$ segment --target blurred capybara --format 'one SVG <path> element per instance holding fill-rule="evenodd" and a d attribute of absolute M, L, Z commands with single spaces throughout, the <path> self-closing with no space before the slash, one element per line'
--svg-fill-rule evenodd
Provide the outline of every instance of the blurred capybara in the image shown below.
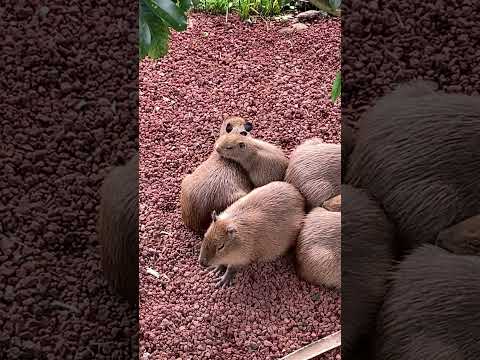
<path fill-rule="evenodd" d="M 480 166 L 480 152 L 478 148 L 480 141 L 480 98 L 478 97 L 432 91 L 430 85 L 421 86 L 422 82 L 414 82 L 399 87 L 391 93 L 380 99 L 360 121 L 354 149 L 350 156 L 346 180 L 350 184 L 367 189 L 381 203 L 390 219 L 395 223 L 400 236 L 403 249 L 408 250 L 421 243 L 434 243 L 438 232 L 464 219 L 480 213 L 480 182 L 478 178 Z"/>
<path fill-rule="evenodd" d="M 338 212 L 332 212 L 320 207 L 316 207 L 306 217 L 297 241 L 296 252 L 296 260 L 297 272 L 301 278 L 311 283 L 328 287 L 341 288 L 341 214 Z"/>
<path fill-rule="evenodd" d="M 138 153 L 123 166 L 115 167 L 105 178 L 100 190 L 100 203 L 97 230 L 101 253 L 101 259 L 103 271 L 108 282 L 120 295 L 124 297 L 132 304 L 138 304 L 138 259 L 139 255 L 138 214 L 139 210 L 138 203 Z"/>
<path fill-rule="evenodd" d="M 461 360 L 480 359 L 480 257 L 455 255 L 433 245 L 427 244 L 416 249 L 401 262 L 392 276 L 392 283 L 378 316 L 375 359 L 382 360 Z"/>
<path fill-rule="evenodd" d="M 341 241 L 342 281 L 342 358 L 347 360 L 370 359 L 371 344 L 369 340 L 374 336 L 376 316 L 382 302 L 386 289 L 388 276 L 393 264 L 394 254 L 395 229 L 377 202 L 364 189 L 357 189 L 347 185 L 342 185 Z"/>
<path fill-rule="evenodd" d="M 229 133 L 230 134 L 239 134 L 243 136 L 248 136 L 253 128 L 252 123 L 241 117 L 237 116 L 232 116 L 225 119 L 222 124 L 220 128 L 219 136 Z"/>
<path fill-rule="evenodd" d="M 298 236 L 304 216 L 304 210 L 305 202 L 303 197 L 293 185 L 283 182 L 273 182 L 255 189 L 245 196 L 234 203 L 219 215 L 213 213 L 212 222 L 205 235 L 202 243 L 199 261 L 202 266 L 210 266 L 217 267 L 221 276 L 216 286 L 226 286 L 230 284 L 238 267 L 245 266 L 253 262 L 268 262 L 282 255 L 294 245 Z"/>
<path fill-rule="evenodd" d="M 308 206 L 312 208 L 321 206 L 327 200 L 340 193 L 341 173 L 341 145 L 325 143 L 318 139 L 311 139 L 306 141 L 295 149 L 291 154 L 288 167 L 286 173 L 285 180 L 298 188 L 305 198 Z"/>
<path fill-rule="evenodd" d="M 326 210 L 340 212 L 341 210 L 341 194 L 340 194 L 328 200 L 323 203 L 323 208 L 328 209 Z"/>
<path fill-rule="evenodd" d="M 350 155 L 353 150 L 355 141 L 355 133 L 353 128 L 345 123 L 342 123 L 342 127 L 341 144 L 341 181 L 343 184 L 348 164 L 348 160 Z"/>
<path fill-rule="evenodd" d="M 468 218 L 463 221 L 452 226 L 440 232 L 437 237 L 436 244 L 441 247 L 453 253 L 460 255 L 480 255 L 480 214 L 475 216 Z"/>
<path fill-rule="evenodd" d="M 236 162 L 223 158 L 214 150 L 211 154 L 192 174 L 186 175 L 181 184 L 180 202 L 181 206 L 182 218 L 186 226 L 199 234 L 203 234 L 208 227 L 211 221 L 211 214 L 214 209 L 218 212 L 223 210 L 238 199 L 247 194 L 253 187 L 244 169 Z M 227 133 L 236 134 L 242 134 L 242 138 L 248 138 L 252 129 L 251 123 L 240 117 L 228 117 L 222 124 L 220 130 L 220 136 Z"/>
<path fill-rule="evenodd" d="M 250 137 L 246 137 L 238 134 L 227 134 L 220 137 L 215 144 L 215 149 L 222 157 L 239 163 L 242 167 L 247 172 L 252 183 L 255 187 L 259 187 L 273 181 L 283 181 L 288 164 L 288 160 L 281 148 L 267 142 Z"/>

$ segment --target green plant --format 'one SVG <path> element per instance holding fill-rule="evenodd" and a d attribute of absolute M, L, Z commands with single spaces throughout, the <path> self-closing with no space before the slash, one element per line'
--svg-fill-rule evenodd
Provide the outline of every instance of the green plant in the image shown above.
<path fill-rule="evenodd" d="M 319 9 L 328 13 L 331 15 L 336 16 L 340 16 L 341 12 L 340 8 L 341 4 L 341 0 L 309 0 L 313 5 Z"/>
<path fill-rule="evenodd" d="M 341 95 L 341 73 L 339 70 L 336 75 L 335 79 L 332 86 L 331 95 L 331 101 L 334 103 Z"/>
<path fill-rule="evenodd" d="M 191 0 L 140 0 L 139 5 L 139 55 L 141 60 L 147 56 L 156 59 L 165 55 L 168 50 L 168 43 L 170 35 L 170 27 L 177 31 L 184 31 L 187 26 L 187 20 L 186 13 L 192 5 Z"/>

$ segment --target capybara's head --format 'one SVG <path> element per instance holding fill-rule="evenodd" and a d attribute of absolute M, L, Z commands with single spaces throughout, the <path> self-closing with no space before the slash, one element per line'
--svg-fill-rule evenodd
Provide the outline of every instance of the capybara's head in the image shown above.
<path fill-rule="evenodd" d="M 233 160 L 240 160 L 246 157 L 252 150 L 252 142 L 248 139 L 241 135 L 235 134 L 227 134 L 220 137 L 215 144 L 215 149 L 222 157 Z"/>
<path fill-rule="evenodd" d="M 222 124 L 220 131 L 220 136 L 227 134 L 239 134 L 243 136 L 248 136 L 253 128 L 253 126 L 251 122 L 244 119 L 244 118 L 237 116 L 233 116 L 225 119 Z"/>
<path fill-rule="evenodd" d="M 480 255 L 480 214 L 467 219 L 444 230 L 439 233 L 436 240 L 437 245 L 457 255 Z"/>
<path fill-rule="evenodd" d="M 244 264 L 243 258 L 245 257 L 243 247 L 238 235 L 238 231 L 237 227 L 231 219 L 223 219 L 221 215 L 217 216 L 216 212 L 212 211 L 212 222 L 206 233 L 205 233 L 200 252 L 199 261 L 202 266 L 231 265 L 240 265 Z"/>

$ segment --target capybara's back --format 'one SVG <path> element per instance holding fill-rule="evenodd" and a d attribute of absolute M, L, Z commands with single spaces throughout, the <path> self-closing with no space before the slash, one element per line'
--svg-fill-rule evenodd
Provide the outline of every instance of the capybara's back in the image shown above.
<path fill-rule="evenodd" d="M 194 231 L 199 234 L 203 234 L 210 224 L 212 211 L 214 210 L 218 213 L 222 211 L 237 200 L 251 191 L 252 185 L 247 175 L 240 165 L 232 161 L 221 158 L 219 154 L 213 152 L 208 159 L 199 166 L 193 173 L 186 176 L 181 183 L 181 191 L 180 198 L 181 204 L 182 218 L 185 224 Z"/>
<path fill-rule="evenodd" d="M 305 200 L 298 190 L 293 186 L 285 182 L 275 181 L 261 187 L 256 188 L 247 195 L 233 204 L 225 210 L 225 216 L 237 226 L 239 237 L 244 245 L 244 255 L 251 261 L 257 260 L 270 261 L 282 254 L 294 245 L 299 234 L 304 217 Z"/>
<path fill-rule="evenodd" d="M 440 360 L 480 359 L 480 257 L 454 255 L 438 247 L 430 245 L 423 245 L 415 250 L 401 262 L 392 276 L 392 283 L 379 313 L 376 338 L 377 342 L 375 359 L 382 360 Z"/>
<path fill-rule="evenodd" d="M 105 178 L 100 191 L 101 196 L 97 229 L 101 252 L 102 267 L 108 283 L 121 295 L 134 305 L 138 302 L 138 258 L 139 254 L 138 247 L 138 210 L 138 153 L 125 165 L 114 168 Z"/>
<path fill-rule="evenodd" d="M 356 360 L 362 358 L 358 354 L 366 354 L 364 359 L 372 359 L 369 355 L 370 349 L 368 340 L 372 338 L 375 332 L 376 315 L 382 303 L 386 289 L 388 277 L 393 265 L 394 254 L 395 229 L 383 211 L 381 207 L 365 190 L 357 189 L 347 185 L 342 185 L 342 220 L 341 233 L 342 261 L 345 265 L 342 269 L 342 358 L 346 360 Z"/>
<path fill-rule="evenodd" d="M 341 173 L 341 145 L 324 143 L 317 139 L 310 139 L 299 146 L 292 152 L 289 162 L 285 177 L 285 181 L 294 185 L 302 193 L 306 200 L 309 207 L 319 207 L 327 200 L 340 193 Z"/>
<path fill-rule="evenodd" d="M 341 216 L 339 212 L 332 212 L 320 207 L 316 207 L 306 217 L 301 231 L 297 241 L 296 253 L 297 271 L 300 277 L 311 283 L 328 287 L 341 288 Z"/>
<path fill-rule="evenodd" d="M 478 214 L 480 207 L 480 182 L 478 178 L 480 166 L 480 153 L 477 148 L 480 143 L 480 98 L 471 96 L 430 91 L 427 87 L 421 88 L 404 85 L 378 101 L 361 121 L 356 136 L 355 148 L 350 156 L 346 179 L 349 184 L 368 189 L 382 205 L 388 215 L 395 224 L 402 239 L 402 247 L 407 251 L 422 243 L 433 243 L 439 231 L 464 219 Z"/>

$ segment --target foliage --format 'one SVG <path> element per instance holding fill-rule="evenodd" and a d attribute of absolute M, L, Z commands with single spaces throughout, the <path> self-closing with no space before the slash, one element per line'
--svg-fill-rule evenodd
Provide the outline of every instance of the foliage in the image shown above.
<path fill-rule="evenodd" d="M 340 8 L 341 4 L 341 0 L 309 0 L 312 4 L 320 10 L 324 11 L 334 16 L 340 16 L 341 12 Z"/>
<path fill-rule="evenodd" d="M 269 17 L 272 16 L 280 15 L 284 9 L 292 9 L 292 0 L 199 0 L 198 4 L 196 4 L 196 8 L 213 13 L 223 14 L 227 14 L 233 11 L 237 12 L 244 21 L 253 15 L 257 15 Z"/>
<path fill-rule="evenodd" d="M 341 73 L 342 72 L 338 71 L 334 80 L 331 92 L 331 101 L 334 103 L 341 95 Z"/>
<path fill-rule="evenodd" d="M 171 28 L 177 31 L 184 31 L 187 26 L 187 20 L 186 13 L 192 4 L 190 0 L 140 0 L 139 5 L 139 55 L 141 60 L 147 56 L 156 59 L 165 55 L 168 50 L 168 44 Z"/>

